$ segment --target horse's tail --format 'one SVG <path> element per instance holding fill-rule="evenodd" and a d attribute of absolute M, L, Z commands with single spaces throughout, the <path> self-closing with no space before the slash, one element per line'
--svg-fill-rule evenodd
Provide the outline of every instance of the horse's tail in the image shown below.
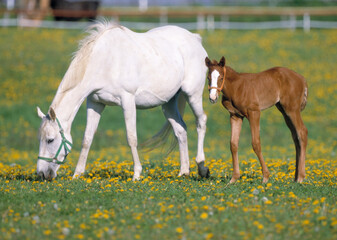
<path fill-rule="evenodd" d="M 173 131 L 171 124 L 167 121 L 166 121 L 162 128 L 153 136 L 151 138 L 140 144 L 140 147 L 146 151 L 151 151 L 156 148 L 164 145 L 168 140 L 168 139 Z M 183 118 L 183 116 L 186 104 L 186 100 L 183 94 L 179 94 L 177 104 L 179 112 Z M 169 147 L 166 154 L 168 155 L 169 153 L 173 151 L 177 144 L 178 143 L 176 137 L 173 137 L 173 138 Z"/>
<path fill-rule="evenodd" d="M 301 105 L 301 111 L 304 110 L 305 107 L 307 103 L 308 92 L 308 88 L 306 84 L 304 91 L 304 94 Z"/>

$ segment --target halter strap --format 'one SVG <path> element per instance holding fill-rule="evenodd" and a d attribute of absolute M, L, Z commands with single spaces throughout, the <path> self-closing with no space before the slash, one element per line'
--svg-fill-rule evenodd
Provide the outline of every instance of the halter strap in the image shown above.
<path fill-rule="evenodd" d="M 220 87 L 216 87 L 208 86 L 208 88 L 209 90 L 214 89 L 215 89 L 219 92 L 221 92 L 224 86 L 225 80 L 225 76 L 224 76 Z"/>
<path fill-rule="evenodd" d="M 58 119 L 56 117 L 56 120 L 58 124 L 60 131 L 59 131 L 62 138 L 61 144 L 60 145 L 54 157 L 52 158 L 45 157 L 39 156 L 38 155 L 38 159 L 40 159 L 48 162 L 52 162 L 60 165 L 65 163 L 67 155 L 71 152 L 71 148 L 70 150 L 69 146 L 72 147 L 72 143 L 65 138 L 64 131 Z M 64 161 L 59 161 L 57 158 L 60 153 L 62 149 L 63 146 L 65 151 L 65 156 L 63 160 Z"/>

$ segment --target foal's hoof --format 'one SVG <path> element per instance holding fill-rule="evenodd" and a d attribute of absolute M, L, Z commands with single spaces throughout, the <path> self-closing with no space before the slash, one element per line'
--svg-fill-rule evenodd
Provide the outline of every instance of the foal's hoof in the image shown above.
<path fill-rule="evenodd" d="M 298 178 L 298 179 L 294 181 L 298 183 L 303 183 L 304 178 Z"/>
<path fill-rule="evenodd" d="M 263 178 L 263 182 L 262 183 L 264 184 L 268 182 L 269 178 Z"/>
<path fill-rule="evenodd" d="M 208 178 L 210 177 L 210 173 L 209 168 L 204 166 L 204 162 L 202 162 L 198 164 L 198 172 L 199 176 L 203 177 L 204 178 Z"/>

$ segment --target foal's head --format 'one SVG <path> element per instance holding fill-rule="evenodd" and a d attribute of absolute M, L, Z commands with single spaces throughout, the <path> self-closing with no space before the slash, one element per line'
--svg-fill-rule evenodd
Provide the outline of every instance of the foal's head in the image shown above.
<path fill-rule="evenodd" d="M 215 103 L 217 101 L 219 94 L 222 90 L 224 85 L 226 72 L 225 63 L 225 58 L 223 57 L 220 59 L 219 63 L 215 60 L 211 61 L 207 56 L 205 59 L 205 63 L 208 68 L 208 77 L 207 75 L 208 81 L 208 88 L 210 91 L 209 95 L 209 99 L 211 103 Z"/>

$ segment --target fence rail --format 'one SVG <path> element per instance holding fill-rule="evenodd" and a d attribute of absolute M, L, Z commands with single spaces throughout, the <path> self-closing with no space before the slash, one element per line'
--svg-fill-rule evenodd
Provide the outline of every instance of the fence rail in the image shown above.
<path fill-rule="evenodd" d="M 312 20 L 312 16 L 337 16 L 337 7 L 319 8 L 289 8 L 285 7 L 265 8 L 222 7 L 220 8 L 195 8 L 183 9 L 161 8 L 151 8 L 145 11 L 140 11 L 134 8 L 102 9 L 95 13 L 100 17 L 105 17 L 112 18 L 112 20 L 132 29 L 145 30 L 155 27 L 170 24 L 171 19 L 180 18 L 195 18 L 195 21 L 174 22 L 174 24 L 190 30 L 198 30 L 205 29 L 209 30 L 220 29 L 262 29 L 285 28 L 293 29 L 298 28 L 303 28 L 306 32 L 313 28 L 337 28 L 337 21 L 322 21 Z M 0 26 L 44 27 L 51 28 L 82 28 L 92 24 L 89 22 L 66 22 L 41 20 L 48 16 L 69 17 L 82 17 L 84 18 L 93 16 L 93 11 L 50 10 L 46 11 L 27 11 L 18 9 L 10 11 L 0 10 L 0 14 L 4 16 L 0 20 Z M 237 17 L 252 16 L 256 17 L 275 16 L 280 16 L 282 20 L 276 21 L 250 22 L 236 22 L 230 20 L 233 16 Z M 157 22 L 133 21 L 125 21 L 121 19 L 139 17 L 154 18 L 158 20 Z M 38 20 L 33 20 L 34 16 L 39 16 Z M 8 18 L 12 15 L 18 16 L 16 18 Z"/>

